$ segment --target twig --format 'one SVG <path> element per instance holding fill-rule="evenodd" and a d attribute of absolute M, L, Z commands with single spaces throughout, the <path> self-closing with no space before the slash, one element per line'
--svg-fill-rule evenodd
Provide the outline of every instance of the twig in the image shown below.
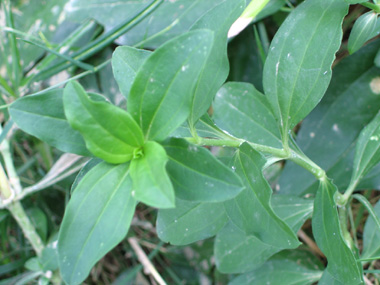
<path fill-rule="evenodd" d="M 135 252 L 144 269 L 144 273 L 147 274 L 151 274 L 156 281 L 161 285 L 167 285 L 167 284 L 162 278 L 153 265 L 146 254 L 145 253 L 140 246 L 136 238 L 132 237 L 127 239 L 129 240 L 128 241 L 131 246 Z"/>
<path fill-rule="evenodd" d="M 326 258 L 324 254 L 323 253 L 312 239 L 308 236 L 307 235 L 304 231 L 300 230 L 299 230 L 297 235 L 303 242 L 307 244 L 314 253 L 323 258 Z"/>

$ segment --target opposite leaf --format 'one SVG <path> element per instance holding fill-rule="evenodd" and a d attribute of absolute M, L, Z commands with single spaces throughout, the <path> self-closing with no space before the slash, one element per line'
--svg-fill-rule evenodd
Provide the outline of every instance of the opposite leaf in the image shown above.
<path fill-rule="evenodd" d="M 282 148 L 281 137 L 276 121 L 266 97 L 257 90 L 250 83 L 230 82 L 222 86 L 218 92 L 213 105 L 214 112 L 213 117 L 217 125 L 224 130 L 239 138 L 243 138 L 255 143 L 266 145 L 279 148 Z"/>
<path fill-rule="evenodd" d="M 134 213 L 136 201 L 131 197 L 132 186 L 132 182 L 129 176 L 129 164 L 112 165 L 102 162 L 93 168 L 82 180 L 73 194 L 65 212 L 58 239 L 58 250 L 59 254 L 60 270 L 62 277 L 67 284 L 79 284 L 86 278 L 94 264 L 125 237 L 128 231 Z"/>
<path fill-rule="evenodd" d="M 353 253 L 346 243 L 341 231 L 337 208 L 334 197 L 337 192 L 337 188 L 328 180 L 323 180 L 320 184 L 314 203 L 314 211 L 312 221 L 313 234 L 318 246 L 326 256 L 328 261 L 327 270 L 334 278 L 343 284 L 351 285 L 364 284 L 361 264 L 356 259 Z"/>
<path fill-rule="evenodd" d="M 198 80 L 199 75 L 209 55 L 213 41 L 213 32 L 206 30 L 198 30 L 186 33 L 168 42 L 153 52 L 138 71 L 130 92 L 128 103 L 128 109 L 132 115 L 141 127 L 147 139 L 154 140 L 163 140 L 167 137 L 186 120 L 190 113 L 190 105 L 195 85 Z"/>
<path fill-rule="evenodd" d="M 210 151 L 202 147 L 192 145 L 182 139 L 171 139 L 163 143 L 169 159 L 167 170 L 175 188 L 177 197 L 181 199 L 196 202 L 221 202 L 232 198 L 239 194 L 243 188 L 243 186 L 239 178 L 234 172 L 219 161 L 212 155 Z"/>
<path fill-rule="evenodd" d="M 111 104 L 104 102 L 96 102 L 91 100 L 78 82 L 71 82 L 65 87 L 63 99 L 66 117 L 72 127 L 80 132 L 84 138 L 88 149 L 96 156 L 110 163 L 122 163 L 131 160 L 133 156 L 133 151 L 137 148 L 142 146 L 144 142 L 142 131 L 129 113 Z"/>
<path fill-rule="evenodd" d="M 119 86 L 119 88 L 123 96 L 127 98 L 130 92 L 131 87 L 136 76 L 138 70 L 152 52 L 127 46 L 119 46 L 115 51 L 112 56 L 112 67 L 114 76 Z"/>
<path fill-rule="evenodd" d="M 228 220 L 224 207 L 222 203 L 197 203 L 176 199 L 176 209 L 169 209 L 159 210 L 157 220 L 157 232 L 160 239 L 166 242 L 169 242 L 174 245 L 186 245 L 201 240 L 214 236 L 226 223 Z"/>
<path fill-rule="evenodd" d="M 366 126 L 360 134 L 358 140 L 356 144 L 356 148 L 353 169 L 353 173 L 352 177 L 351 182 L 357 185 L 362 178 L 367 175 L 370 170 L 380 162 L 380 114 L 377 114 L 375 118 Z"/>
<path fill-rule="evenodd" d="M 377 20 L 377 13 L 372 11 L 369 12 L 362 15 L 356 20 L 349 37 L 348 44 L 348 49 L 351 54 L 360 49 L 371 37 L 374 30 L 376 26 Z"/>
<path fill-rule="evenodd" d="M 175 206 L 175 196 L 173 187 L 165 168 L 168 158 L 164 148 L 159 144 L 149 140 L 143 147 L 141 156 L 132 160 L 130 169 L 133 182 L 134 191 L 133 194 L 136 199 L 150 206 L 160 208 L 171 208 Z"/>
<path fill-rule="evenodd" d="M 17 100 L 10 106 L 9 111 L 12 118 L 19 128 L 28 133 L 65 152 L 73 153 L 85 156 L 91 156 L 91 153 L 87 149 L 84 141 L 80 133 L 70 127 L 69 123 L 66 119 L 63 106 L 63 92 L 62 88 L 57 90 L 51 91 L 38 95 L 22 97 Z"/>
<path fill-rule="evenodd" d="M 264 90 L 281 126 L 283 136 L 288 136 L 288 132 L 314 108 L 321 99 L 327 88 L 331 78 L 331 66 L 335 58 L 335 54 L 341 44 L 342 31 L 341 23 L 348 10 L 348 4 L 341 0 L 322 1 L 318 0 L 307 0 L 298 6 L 286 19 L 273 39 L 267 59 L 265 63 L 263 76 Z"/>
<path fill-rule="evenodd" d="M 300 244 L 296 235 L 288 225 L 280 218 L 275 213 L 271 205 L 272 189 L 262 174 L 262 170 L 266 160 L 248 144 L 244 142 L 235 156 L 233 169 L 234 167 L 237 173 L 241 178 L 246 188 L 235 198 L 225 202 L 226 211 L 232 221 L 236 225 L 242 230 L 248 234 L 254 235 L 259 239 L 269 245 L 285 248 L 295 248 Z"/>

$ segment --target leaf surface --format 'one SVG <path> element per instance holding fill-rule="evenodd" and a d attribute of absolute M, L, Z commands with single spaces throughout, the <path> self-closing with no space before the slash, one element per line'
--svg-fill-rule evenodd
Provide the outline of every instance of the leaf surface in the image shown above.
<path fill-rule="evenodd" d="M 261 266 L 272 256 L 283 249 L 266 243 L 255 236 L 246 233 L 235 225 L 230 221 L 217 235 L 214 248 L 214 252 L 218 269 L 222 272 L 227 273 L 242 273 L 257 269 Z M 313 206 L 313 201 L 301 199 L 294 196 L 276 195 L 273 198 L 273 209 L 280 218 L 287 223 L 292 230 L 296 233 L 304 223 L 311 215 Z"/>
<path fill-rule="evenodd" d="M 175 206 L 175 195 L 173 187 L 165 167 L 168 160 L 165 150 L 160 144 L 149 140 L 142 149 L 143 153 L 141 157 L 132 159 L 130 170 L 134 189 L 134 198 L 148 205 L 159 208 L 171 208 Z"/>
<path fill-rule="evenodd" d="M 17 100 L 10 106 L 9 111 L 12 118 L 19 128 L 28 133 L 65 152 L 73 153 L 86 156 L 91 156 L 91 153 L 87 149 L 84 141 L 80 133 L 70 127 L 69 123 L 66 119 L 63 106 L 63 89 L 58 89 L 38 95 L 22 97 Z"/>
<path fill-rule="evenodd" d="M 377 114 L 375 118 L 363 129 L 359 136 L 356 146 L 353 168 L 352 182 L 356 184 L 375 166 L 380 162 L 380 114 Z"/>
<path fill-rule="evenodd" d="M 243 186 L 239 178 L 234 172 L 219 161 L 212 155 L 210 151 L 204 148 L 193 145 L 182 139 L 176 139 L 172 138 L 163 143 L 169 159 L 167 170 L 176 192 L 176 196 L 180 199 L 195 202 L 222 202 L 232 198 L 239 194 L 242 190 Z"/>
<path fill-rule="evenodd" d="M 112 56 L 112 65 L 113 73 L 118 85 L 121 92 L 123 96 L 127 98 L 130 92 L 131 87 L 136 76 L 138 70 L 145 61 L 149 56 L 152 53 L 148 51 L 127 46 L 121 46 L 117 47 Z"/>
<path fill-rule="evenodd" d="M 134 213 L 136 201 L 131 197 L 132 186 L 132 182 L 129 176 L 129 164 L 112 165 L 102 162 L 93 168 L 82 180 L 74 192 L 67 206 L 62 224 L 60 230 L 58 241 L 58 249 L 61 275 L 65 282 L 69 284 L 78 284 L 85 280 L 91 269 L 99 259 L 120 242 L 127 234 Z"/>
<path fill-rule="evenodd" d="M 361 131 L 378 113 L 380 102 L 380 93 L 374 92 L 380 79 L 379 74 L 380 70 L 373 65 L 374 58 L 380 47 L 380 40 L 367 45 L 352 55 L 342 60 L 334 69 L 334 76 L 325 97 L 317 107 L 303 122 L 300 130 L 297 135 L 297 143 L 305 154 L 313 161 L 324 169 L 340 190 L 346 188 L 351 178 L 355 143 Z M 291 162 L 287 162 L 279 181 L 280 193 L 302 195 L 308 193 L 315 193 L 318 188 L 318 182 L 310 173 Z M 378 166 L 363 179 L 359 186 L 360 189 L 380 189 L 380 168 Z"/>
<path fill-rule="evenodd" d="M 211 50 L 210 55 L 207 60 L 199 77 L 192 100 L 191 107 L 191 112 L 189 118 L 190 125 L 193 126 L 201 116 L 205 114 L 211 105 L 212 101 L 221 85 L 225 82 L 229 72 L 229 66 L 227 54 L 227 34 L 231 26 L 240 15 L 245 7 L 245 0 L 239 0 L 231 1 L 227 0 L 222 2 L 206 13 L 192 26 L 191 30 L 203 29 L 203 28 L 212 30 L 214 33 L 214 39 Z"/>
<path fill-rule="evenodd" d="M 196 30 L 182 35 L 168 42 L 153 52 L 151 56 L 147 59 L 138 71 L 130 92 L 128 104 L 128 109 L 132 115 L 141 127 L 147 139 L 154 140 L 163 140 L 168 136 L 186 120 L 190 113 L 190 108 L 191 100 L 195 85 L 198 80 L 199 75 L 211 50 L 213 39 L 213 32 L 206 30 Z"/>
<path fill-rule="evenodd" d="M 214 236 L 226 223 L 228 219 L 224 208 L 223 203 L 197 203 L 176 199 L 176 209 L 159 209 L 156 228 L 159 238 L 165 242 L 169 242 L 174 245 L 185 245 Z"/>
<path fill-rule="evenodd" d="M 225 202 L 226 211 L 231 220 L 243 231 L 250 235 L 254 235 L 259 239 L 269 245 L 285 248 L 296 248 L 299 244 L 298 238 L 292 230 L 274 211 L 270 203 L 272 194 L 272 189 L 262 174 L 262 170 L 266 160 L 248 144 L 244 142 L 235 156 L 233 166 L 245 185 L 246 189 L 235 198 Z"/>
<path fill-rule="evenodd" d="M 342 36 L 342 30 L 341 23 L 348 10 L 348 4 L 341 0 L 332 0 L 327 3 L 316 0 L 307 0 L 299 5 L 285 20 L 272 41 L 269 53 L 264 66 L 263 80 L 265 93 L 280 124 L 284 136 L 314 108 L 323 96 L 329 84 L 331 77 L 331 66 L 335 58 L 335 54 L 339 48 Z"/>
<path fill-rule="evenodd" d="M 129 113 L 111 104 L 104 102 L 96 102 L 91 100 L 79 83 L 71 82 L 65 87 L 63 99 L 66 116 L 71 126 L 80 132 L 84 138 L 88 149 L 96 156 L 110 163 L 122 163 L 130 160 L 133 156 L 133 150 L 143 145 L 144 140 L 143 135 L 141 130 Z"/>
<path fill-rule="evenodd" d="M 360 262 L 357 261 L 353 253 L 346 243 L 341 230 L 340 223 L 338 215 L 337 206 L 334 200 L 334 196 L 337 192 L 337 187 L 328 180 L 321 181 L 314 203 L 314 209 L 312 223 L 313 234 L 318 246 L 326 256 L 328 261 L 327 270 L 333 278 L 344 284 L 364 284 L 362 268 Z"/>
<path fill-rule="evenodd" d="M 360 16 L 355 22 L 350 34 L 348 42 L 348 49 L 351 54 L 355 52 L 361 48 L 365 43 L 367 41 L 372 37 L 372 34 L 376 26 L 377 20 L 377 15 L 374 11 L 370 11 Z"/>
<path fill-rule="evenodd" d="M 372 216 L 369 215 L 366 222 L 364 226 L 363 245 L 363 251 L 361 257 L 362 258 L 371 258 L 380 256 L 380 242 L 379 244 L 380 236 L 380 230 Z M 380 217 L 380 202 L 377 202 L 377 203 L 374 208 L 374 210 L 377 216 Z"/>
<path fill-rule="evenodd" d="M 213 117 L 217 125 L 224 130 L 236 137 L 245 139 L 251 142 L 270 146 L 280 148 L 282 147 L 281 138 L 279 130 L 276 121 L 266 97 L 254 88 L 251 84 L 247 83 L 229 82 L 222 86 L 218 92 L 213 105 L 214 112 Z"/>

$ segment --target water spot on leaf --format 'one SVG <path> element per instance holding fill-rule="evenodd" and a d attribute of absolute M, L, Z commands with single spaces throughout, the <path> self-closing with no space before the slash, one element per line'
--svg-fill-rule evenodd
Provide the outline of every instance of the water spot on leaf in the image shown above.
<path fill-rule="evenodd" d="M 371 80 L 370 85 L 371 91 L 375 94 L 380 94 L 380 77 L 376 77 Z"/>

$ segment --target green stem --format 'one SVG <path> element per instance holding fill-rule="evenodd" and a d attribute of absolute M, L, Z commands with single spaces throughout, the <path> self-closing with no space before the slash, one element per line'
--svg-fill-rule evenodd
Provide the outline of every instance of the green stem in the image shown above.
<path fill-rule="evenodd" d="M 37 233 L 33 225 L 24 210 L 20 202 L 14 202 L 7 207 L 10 212 L 17 222 L 18 224 L 21 228 L 26 238 L 28 239 L 32 246 L 38 256 L 40 256 L 44 247 L 44 246 L 40 237 Z"/>
<path fill-rule="evenodd" d="M 369 2 L 362 2 L 364 3 L 359 3 L 359 4 L 372 10 L 378 13 L 380 13 L 380 8 L 378 4 L 374 4 Z"/>
<path fill-rule="evenodd" d="M 353 241 L 347 227 L 347 210 L 345 206 L 344 207 L 340 207 L 338 211 L 339 213 L 339 217 L 340 225 L 344 240 L 351 250 L 353 247 Z"/>
<path fill-rule="evenodd" d="M 6 204 L 8 200 L 12 199 L 12 198 L 14 195 L 11 188 L 10 188 L 7 177 L 1 164 L 0 165 L 0 198 L 1 198 L 0 202 L 3 202 L 1 203 Z"/>
<path fill-rule="evenodd" d="M 319 180 L 325 180 L 327 177 L 325 171 L 322 169 L 304 154 L 292 150 L 290 151 L 291 153 L 289 159 L 304 168 L 310 172 Z"/>
<path fill-rule="evenodd" d="M 7 180 L 4 171 L 0 172 L 1 177 L 0 182 L 1 183 L 0 188 L 1 194 L 7 199 L 13 199 L 13 194 L 20 194 L 22 191 L 22 187 L 20 181 L 13 163 L 13 160 L 9 150 L 9 142 L 5 138 L 1 145 L 1 152 L 3 156 L 4 162 L 6 166 L 8 175 L 8 179 Z M 40 256 L 44 247 L 42 241 L 28 217 L 19 201 L 14 201 L 6 206 L 21 228 L 25 236 L 29 241 L 38 256 Z M 0 135 L 3 129 L 0 126 Z"/>

